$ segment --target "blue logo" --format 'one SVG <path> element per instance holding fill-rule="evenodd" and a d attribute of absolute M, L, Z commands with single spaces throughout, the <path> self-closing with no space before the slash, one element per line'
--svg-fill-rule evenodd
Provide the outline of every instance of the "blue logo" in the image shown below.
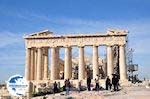
<path fill-rule="evenodd" d="M 15 76 L 11 76 L 7 82 L 7 88 L 9 92 L 11 95 L 20 97 L 21 96 L 25 96 L 28 89 L 28 83 L 23 76 L 19 75 L 13 75 Z"/>

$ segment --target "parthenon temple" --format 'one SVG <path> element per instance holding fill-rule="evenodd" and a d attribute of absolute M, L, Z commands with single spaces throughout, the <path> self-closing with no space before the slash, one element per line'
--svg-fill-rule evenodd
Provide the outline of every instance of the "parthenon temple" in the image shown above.
<path fill-rule="evenodd" d="M 25 78 L 29 81 L 42 81 L 49 80 L 47 81 L 61 80 L 68 79 L 75 80 L 73 79 L 80 80 L 86 80 L 87 76 L 89 76 L 88 73 L 94 79 L 97 75 L 101 75 L 101 79 L 105 79 L 106 76 L 112 77 L 112 74 L 115 73 L 119 75 L 121 81 L 123 81 L 127 80 L 127 72 L 125 50 L 127 39 L 127 35 L 128 31 L 124 30 L 121 30 L 111 29 L 106 31 L 106 33 L 84 34 L 61 35 L 56 35 L 52 32 L 46 30 L 28 35 L 24 36 L 26 49 L 26 53 L 25 72 Z M 86 59 L 84 51 L 85 46 L 91 46 L 92 48 L 92 55 L 90 60 L 89 58 L 89 60 L 91 64 L 91 69 L 90 67 L 88 71 L 88 67 L 86 64 Z M 98 48 L 101 48 L 101 46 L 106 46 L 106 59 L 101 59 L 99 56 L 98 51 L 99 53 Z M 78 49 L 78 57 L 75 59 L 73 59 L 72 54 L 72 47 L 77 47 Z M 64 59 L 60 59 L 60 48 L 64 48 L 65 49 L 64 54 Z M 51 56 L 48 54 L 51 53 Z M 77 73 L 77 75 L 74 74 Z"/>

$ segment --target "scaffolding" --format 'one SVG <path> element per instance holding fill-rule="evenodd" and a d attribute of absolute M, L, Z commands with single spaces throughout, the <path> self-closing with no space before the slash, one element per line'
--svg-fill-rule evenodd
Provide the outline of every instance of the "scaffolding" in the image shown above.
<path fill-rule="evenodd" d="M 138 80 L 137 76 L 139 75 L 134 73 L 137 71 L 138 71 L 138 64 L 134 64 L 133 61 L 133 55 L 134 49 L 133 48 L 129 48 L 129 41 L 128 39 L 126 48 L 127 54 L 126 52 L 127 64 L 128 78 L 128 80 L 132 82 L 133 83 L 134 83 Z"/>

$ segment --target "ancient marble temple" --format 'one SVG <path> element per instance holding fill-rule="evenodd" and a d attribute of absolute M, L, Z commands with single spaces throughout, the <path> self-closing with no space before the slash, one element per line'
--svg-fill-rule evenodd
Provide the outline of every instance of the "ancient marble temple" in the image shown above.
<path fill-rule="evenodd" d="M 90 46 L 93 48 L 92 51 L 92 72 L 93 77 L 91 78 L 95 78 L 98 73 L 99 75 L 98 54 L 98 49 L 102 46 L 106 46 L 106 62 L 107 62 L 105 75 L 108 76 L 112 77 L 112 75 L 115 71 L 116 68 L 120 68 L 118 69 L 118 73 L 120 76 L 120 80 L 125 81 L 127 78 L 126 64 L 125 49 L 127 39 L 126 38 L 128 31 L 122 30 L 118 30 L 110 29 L 105 33 L 87 34 L 67 35 L 56 35 L 52 32 L 46 30 L 28 35 L 24 36 L 26 49 L 26 53 L 25 72 L 25 76 L 28 81 L 54 80 L 58 80 L 60 79 L 59 75 L 60 71 L 60 58 L 59 51 L 60 47 L 65 49 L 64 54 L 65 52 L 64 60 L 62 64 L 64 64 L 64 69 L 63 67 L 64 74 L 64 78 L 62 79 L 72 79 L 72 47 L 77 47 L 79 52 L 78 61 L 78 80 L 82 80 L 86 79 L 86 69 L 84 56 L 84 47 L 86 46 Z M 118 50 L 117 50 L 115 54 L 113 51 L 116 50 L 116 45 Z M 115 60 L 114 62 L 115 58 L 118 58 L 117 63 Z M 49 56 L 49 52 L 51 52 L 51 56 Z M 49 66 L 50 64 L 50 68 L 48 68 Z"/>

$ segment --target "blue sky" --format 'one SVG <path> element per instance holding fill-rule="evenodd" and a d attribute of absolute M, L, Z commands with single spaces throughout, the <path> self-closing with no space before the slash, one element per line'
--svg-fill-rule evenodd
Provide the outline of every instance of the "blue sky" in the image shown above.
<path fill-rule="evenodd" d="M 150 41 L 150 35 L 149 31 L 150 23 L 150 12 L 149 14 L 150 6 L 150 0 L 0 0 L 0 59 L 0 74 L 1 76 L 0 81 L 8 80 L 8 77 L 14 74 L 24 74 L 25 53 L 25 49 L 24 44 L 23 35 L 42 30 L 47 29 L 57 34 L 71 34 L 88 33 L 105 32 L 108 28 L 125 29 L 129 30 L 129 46 L 134 49 L 134 57 L 133 62 L 139 64 L 140 74 L 139 76 L 142 77 L 150 78 L 150 63 L 149 59 L 150 53 L 149 49 L 150 49 L 149 43 Z"/>

